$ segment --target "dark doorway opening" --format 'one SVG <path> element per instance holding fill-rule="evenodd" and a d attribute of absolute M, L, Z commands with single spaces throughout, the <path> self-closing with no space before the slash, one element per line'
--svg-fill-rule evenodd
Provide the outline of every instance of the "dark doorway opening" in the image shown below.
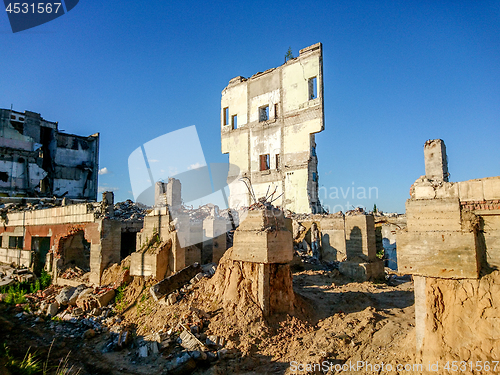
<path fill-rule="evenodd" d="M 31 248 L 33 256 L 32 262 L 33 272 L 38 276 L 40 276 L 42 271 L 45 266 L 46 258 L 47 254 L 50 249 L 50 237 L 31 237 Z"/>
<path fill-rule="evenodd" d="M 122 232 L 121 235 L 121 246 L 120 253 L 121 259 L 125 258 L 129 255 L 136 250 L 136 237 L 137 233 L 135 232 Z"/>

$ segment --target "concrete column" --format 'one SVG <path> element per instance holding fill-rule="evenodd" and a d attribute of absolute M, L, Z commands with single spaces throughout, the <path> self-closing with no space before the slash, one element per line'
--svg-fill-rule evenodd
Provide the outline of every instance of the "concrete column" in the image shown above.
<path fill-rule="evenodd" d="M 259 269 L 258 278 L 258 300 L 263 312 L 263 316 L 268 316 L 270 312 L 270 264 L 262 263 L 258 263 L 258 271 Z"/>
<path fill-rule="evenodd" d="M 157 181 L 155 185 L 155 195 L 154 199 L 155 207 L 161 207 L 166 205 L 166 195 L 165 197 L 166 189 L 166 184 L 160 181 Z"/>
<path fill-rule="evenodd" d="M 415 309 L 416 333 L 416 344 L 417 354 L 421 353 L 423 345 L 426 328 L 425 325 L 427 313 L 426 304 L 426 277 L 413 275 L 414 283 L 414 287 Z"/>
<path fill-rule="evenodd" d="M 181 182 L 177 179 L 173 178 L 169 178 L 169 179 L 166 190 L 166 202 L 170 207 L 175 208 L 180 207 L 182 202 L 181 199 Z"/>
<path fill-rule="evenodd" d="M 426 177 L 431 180 L 441 181 L 448 182 L 449 173 L 448 172 L 448 165 L 447 160 L 446 149 L 444 141 L 440 139 L 433 140 L 429 140 L 425 143 L 424 148 L 425 170 Z"/>

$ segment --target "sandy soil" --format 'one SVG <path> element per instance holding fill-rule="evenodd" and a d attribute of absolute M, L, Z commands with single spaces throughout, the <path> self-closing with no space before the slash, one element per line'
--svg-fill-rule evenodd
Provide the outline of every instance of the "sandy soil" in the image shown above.
<path fill-rule="evenodd" d="M 214 334 L 226 338 L 224 358 L 197 368 L 195 374 L 235 374 L 376 373 L 398 374 L 398 371 L 371 371 L 365 366 L 356 371 L 335 371 L 342 365 L 362 361 L 373 366 L 377 364 L 405 364 L 414 362 L 415 340 L 413 282 L 406 282 L 392 286 L 386 283 L 350 282 L 335 271 L 324 271 L 322 267 L 305 264 L 306 269 L 293 273 L 293 282 L 296 299 L 294 315 L 282 315 L 263 318 L 261 312 L 250 299 L 241 298 L 237 303 L 228 304 L 217 292 L 222 278 L 217 274 L 210 279 L 204 278 L 176 304 L 169 306 L 156 303 L 147 291 L 152 282 L 135 277 L 125 290 L 124 299 L 114 307 L 117 311 L 116 325 L 127 328 L 139 338 L 160 331 L 179 330 L 179 323 L 188 325 L 198 321 L 201 329 L 207 335 Z M 53 339 L 53 362 L 70 352 L 69 363 L 82 369 L 80 374 L 163 374 L 175 350 L 175 345 L 161 354 L 140 358 L 137 354 L 137 348 L 131 347 L 115 352 L 102 353 L 110 336 L 104 333 L 84 341 L 76 330 L 54 329 L 54 322 L 34 323 L 27 319 L 21 321 L 13 316 L 16 312 L 3 310 L 1 322 L 0 338 L 21 354 L 29 347 L 36 348 L 44 358 Z M 308 371 L 307 365 L 323 365 L 322 370 Z"/>

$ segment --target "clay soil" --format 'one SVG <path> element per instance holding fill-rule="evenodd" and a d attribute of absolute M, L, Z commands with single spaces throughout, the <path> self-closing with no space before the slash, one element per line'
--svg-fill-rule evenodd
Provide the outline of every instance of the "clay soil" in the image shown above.
<path fill-rule="evenodd" d="M 294 290 L 297 296 L 293 315 L 281 315 L 264 318 L 255 303 L 241 291 L 232 303 L 223 300 L 218 292 L 219 284 L 224 281 L 219 268 L 215 276 L 203 279 L 195 285 L 191 292 L 174 305 L 162 305 L 153 300 L 148 291 L 149 282 L 136 277 L 125 289 L 123 301 L 115 306 L 117 313 L 117 324 L 127 327 L 139 337 L 163 330 L 175 329 L 196 317 L 205 321 L 204 333 L 225 337 L 226 356 L 211 364 L 199 366 L 193 374 L 271 374 L 340 373 L 344 374 L 377 373 L 412 373 L 395 371 L 396 364 L 414 363 L 415 341 L 413 285 L 411 281 L 390 285 L 391 283 L 353 282 L 340 276 L 337 271 L 326 271 L 319 265 L 302 264 L 301 270 L 293 272 Z M 143 358 L 138 358 L 136 348 L 126 348 L 120 351 L 104 353 L 103 349 L 109 340 L 107 334 L 103 333 L 89 339 L 83 339 L 73 331 L 54 329 L 54 322 L 34 323 L 28 319 L 19 320 L 12 309 L 7 310 L 2 306 L 0 338 L 16 354 L 22 357 L 29 347 L 38 351 L 41 358 L 46 358 L 50 345 L 54 342 L 50 356 L 52 365 L 69 354 L 69 364 L 79 368 L 81 374 L 163 374 L 169 359 L 169 351 Z M 336 371 L 342 365 L 354 364 L 361 360 L 370 365 L 392 364 L 394 371 L 371 371 L 367 369 Z M 317 364 L 316 372 L 306 366 Z M 324 367 L 317 370 L 320 363 Z"/>

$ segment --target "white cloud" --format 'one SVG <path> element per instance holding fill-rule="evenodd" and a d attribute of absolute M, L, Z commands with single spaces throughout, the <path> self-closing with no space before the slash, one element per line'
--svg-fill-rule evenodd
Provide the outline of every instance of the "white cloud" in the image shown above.
<path fill-rule="evenodd" d="M 105 175 L 110 173 L 110 171 L 106 168 L 108 167 L 105 167 L 101 169 L 98 172 L 99 175 Z"/>
<path fill-rule="evenodd" d="M 98 189 L 98 193 L 101 193 L 109 191 L 114 192 L 118 191 L 120 189 L 117 187 L 101 186 L 99 186 Z"/>
<path fill-rule="evenodd" d="M 198 162 L 194 164 L 191 164 L 188 168 L 188 170 L 196 169 L 205 166 Z"/>
<path fill-rule="evenodd" d="M 151 163 L 157 163 L 160 161 L 156 159 L 148 159 L 148 162 Z"/>

